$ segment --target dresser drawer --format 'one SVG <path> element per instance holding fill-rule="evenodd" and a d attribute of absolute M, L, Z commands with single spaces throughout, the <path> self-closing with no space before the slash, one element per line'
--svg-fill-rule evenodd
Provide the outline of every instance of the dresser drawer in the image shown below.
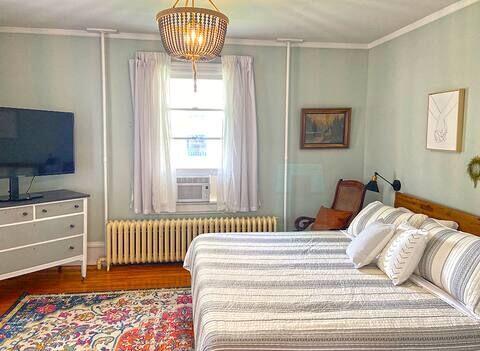
<path fill-rule="evenodd" d="M 46 220 L 32 223 L 27 223 L 3 227 L 0 227 L 0 250 L 3 250 L 26 245 L 52 240 L 70 236 L 82 234 L 84 231 L 84 218 L 83 214 L 73 216 L 55 219 Z"/>
<path fill-rule="evenodd" d="M 33 220 L 33 206 L 24 206 L 22 207 L 18 207 L 7 209 L 0 209 L 0 225 L 21 222 L 29 221 Z"/>
<path fill-rule="evenodd" d="M 83 244 L 82 237 L 77 238 L 62 240 L 50 243 L 0 253 L 0 274 L 10 273 L 29 268 L 81 255 L 83 254 Z"/>
<path fill-rule="evenodd" d="M 36 205 L 36 218 L 39 219 L 69 214 L 79 213 L 83 212 L 83 200 L 77 200 L 75 201 L 71 201 L 48 204 Z"/>

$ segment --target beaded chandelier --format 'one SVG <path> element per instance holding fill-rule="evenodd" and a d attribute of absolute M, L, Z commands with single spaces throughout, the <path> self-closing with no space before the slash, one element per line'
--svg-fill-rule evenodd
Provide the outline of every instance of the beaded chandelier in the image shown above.
<path fill-rule="evenodd" d="M 195 6 L 195 0 L 185 0 L 184 7 L 176 7 L 181 0 L 176 0 L 172 8 L 164 10 L 158 13 L 156 17 L 163 45 L 167 53 L 171 56 L 179 60 L 192 62 L 196 91 L 196 63 L 210 61 L 219 56 L 224 45 L 229 20 L 225 15 L 221 13 L 215 5 L 212 0 L 208 0 L 214 9 L 199 8 Z"/>

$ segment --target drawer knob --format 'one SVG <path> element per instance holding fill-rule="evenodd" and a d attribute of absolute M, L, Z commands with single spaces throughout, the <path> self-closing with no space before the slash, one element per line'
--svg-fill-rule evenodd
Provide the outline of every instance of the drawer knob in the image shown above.
<path fill-rule="evenodd" d="M 22 215 L 24 216 L 28 216 L 28 212 L 23 212 Z"/>
<path fill-rule="evenodd" d="M 70 224 L 70 228 L 73 228 L 71 229 L 75 228 L 75 225 L 74 224 Z"/>
<path fill-rule="evenodd" d="M 47 213 L 48 212 L 47 209 L 42 209 L 43 214 L 44 213 Z"/>
<path fill-rule="evenodd" d="M 74 246 L 70 246 L 69 248 L 70 250 L 74 250 L 75 247 Z"/>
<path fill-rule="evenodd" d="M 78 209 L 80 207 L 77 203 L 76 205 L 75 203 L 74 208 Z"/>

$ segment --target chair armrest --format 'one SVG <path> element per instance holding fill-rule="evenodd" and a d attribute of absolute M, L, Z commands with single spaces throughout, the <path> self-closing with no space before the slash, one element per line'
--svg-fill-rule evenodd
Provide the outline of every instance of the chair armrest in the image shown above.
<path fill-rule="evenodd" d="M 295 229 L 298 231 L 303 231 L 307 229 L 311 224 L 315 222 L 315 218 L 303 216 L 299 217 L 295 220 Z"/>

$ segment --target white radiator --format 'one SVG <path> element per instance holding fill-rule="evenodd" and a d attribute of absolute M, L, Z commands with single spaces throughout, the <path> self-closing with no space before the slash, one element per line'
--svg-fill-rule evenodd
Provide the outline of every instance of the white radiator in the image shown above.
<path fill-rule="evenodd" d="M 197 236 L 204 233 L 261 232 L 277 232 L 277 221 L 274 216 L 263 217 L 206 218 L 194 219 L 169 219 L 136 221 L 120 220 L 110 221 L 107 225 L 107 233 L 106 264 L 109 271 L 111 264 L 131 264 L 173 262 L 180 262 L 184 260 L 188 248 L 192 240 Z"/>

